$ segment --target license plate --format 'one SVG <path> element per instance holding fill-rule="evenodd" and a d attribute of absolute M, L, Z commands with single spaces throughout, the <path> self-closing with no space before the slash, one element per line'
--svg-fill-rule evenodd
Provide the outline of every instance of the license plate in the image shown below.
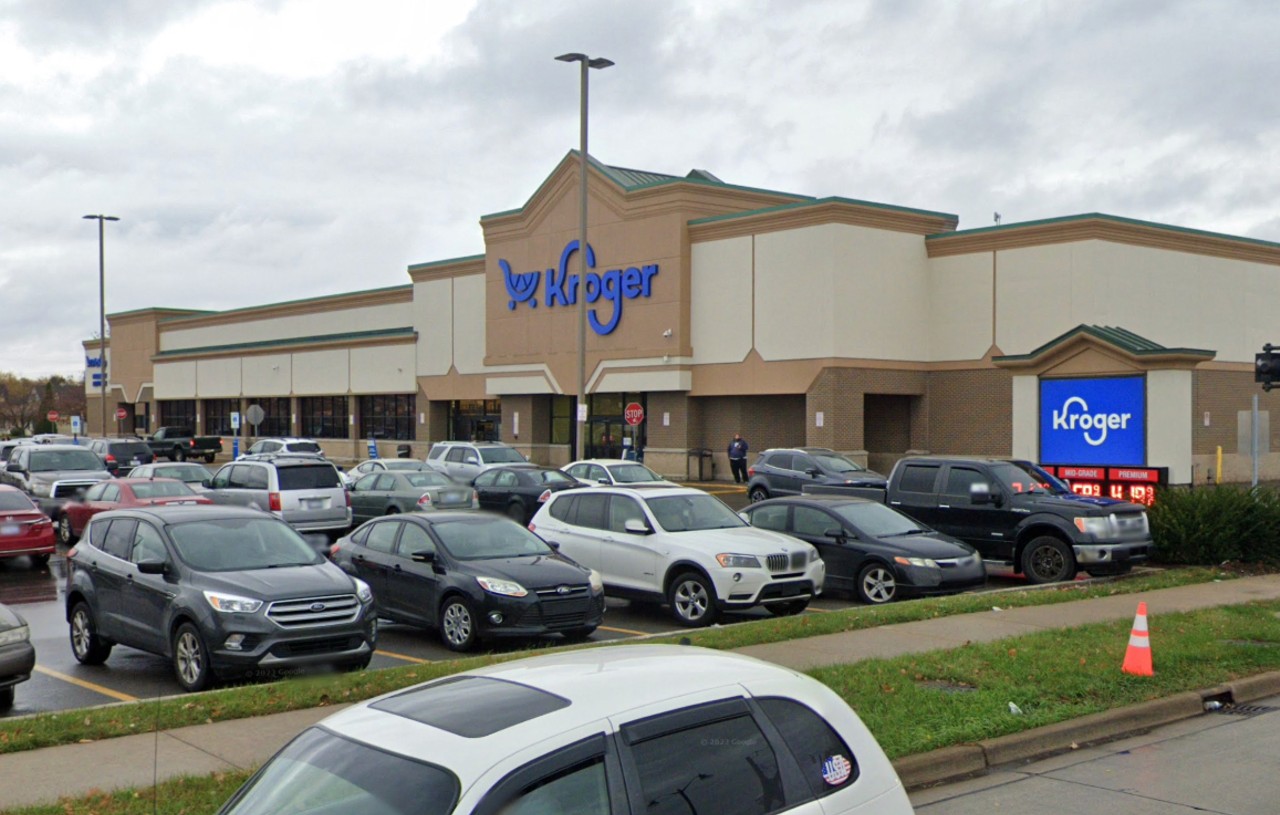
<path fill-rule="evenodd" d="M 15 536 L 21 533 L 21 527 L 18 525 L 6 525 L 0 526 L 0 535 L 7 536 Z"/>
<path fill-rule="evenodd" d="M 304 499 L 305 506 L 309 509 L 320 509 L 324 508 L 325 501 L 321 498 L 314 498 L 310 499 Z"/>
<path fill-rule="evenodd" d="M 140 459 L 135 457 L 129 462 L 133 466 L 139 466 L 141 463 Z"/>
<path fill-rule="evenodd" d="M 455 503 L 463 501 L 463 494 L 454 492 L 454 493 L 445 492 L 447 493 L 442 493 L 441 498 L 444 503 Z"/>

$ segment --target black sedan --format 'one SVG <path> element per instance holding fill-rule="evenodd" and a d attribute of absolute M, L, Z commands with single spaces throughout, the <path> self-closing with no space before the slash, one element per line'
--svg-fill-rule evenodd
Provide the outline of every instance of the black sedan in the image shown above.
<path fill-rule="evenodd" d="M 578 480 L 557 469 L 528 465 L 514 465 L 486 470 L 474 479 L 472 483 L 477 493 L 480 508 L 502 513 L 521 524 L 527 524 L 540 507 L 554 492 L 583 486 Z"/>
<path fill-rule="evenodd" d="M 20 615 L 0 603 L 0 712 L 8 711 L 13 705 L 15 696 L 15 686 L 29 678 L 35 664 L 35 653 L 30 641 L 30 630 L 25 620 Z"/>
<path fill-rule="evenodd" d="M 815 495 L 767 500 L 750 506 L 742 513 L 753 526 L 783 532 L 815 545 L 826 564 L 826 587 L 854 592 L 863 603 L 884 604 L 900 597 L 952 594 L 985 584 L 986 577 L 984 563 L 974 548 L 952 537 L 933 530 L 878 502 L 854 497 Z"/>
<path fill-rule="evenodd" d="M 371 520 L 334 544 L 330 555 L 343 570 L 368 582 L 373 588 L 378 616 L 397 622 L 438 629 L 443 643 L 454 651 L 468 651 L 485 637 L 535 637 L 558 632 L 570 639 L 585 639 L 602 623 L 604 611 L 603 586 L 599 574 L 568 559 L 523 526 L 504 518 L 465 512 L 440 512 L 429 515 L 412 513 Z"/>

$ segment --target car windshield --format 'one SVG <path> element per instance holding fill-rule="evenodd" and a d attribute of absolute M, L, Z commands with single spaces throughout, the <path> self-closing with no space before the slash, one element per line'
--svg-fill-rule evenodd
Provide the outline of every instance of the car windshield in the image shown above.
<path fill-rule="evenodd" d="M 812 457 L 816 460 L 820 467 L 827 471 L 839 473 L 854 472 L 863 472 L 867 469 L 839 454 L 812 454 Z"/>
<path fill-rule="evenodd" d="M 35 509 L 35 507 L 29 499 L 22 493 L 15 491 L 4 491 L 0 493 L 0 512 L 23 512 Z"/>
<path fill-rule="evenodd" d="M 298 736 L 247 782 L 223 809 L 219 815 L 266 815 L 314 813 L 360 813 L 364 815 L 446 815 L 454 809 L 460 790 L 458 779 L 446 769 L 417 761 L 346 739 L 329 730 L 310 728 Z"/>
<path fill-rule="evenodd" d="M 641 464 L 626 464 L 613 466 L 608 468 L 616 483 L 643 483 L 664 481 L 661 477 Z"/>
<path fill-rule="evenodd" d="M 920 533 L 926 529 L 910 518 L 880 503 L 866 502 L 868 503 L 852 503 L 831 507 L 836 513 L 847 520 L 864 533 L 872 538 L 897 536 Z"/>
<path fill-rule="evenodd" d="M 253 570 L 318 564 L 324 560 L 310 544 L 284 522 L 265 517 L 261 518 L 230 518 L 188 521 L 170 527 L 170 535 L 180 558 L 197 571 L 228 571 Z"/>
<path fill-rule="evenodd" d="M 511 448 L 481 448 L 479 451 L 482 462 L 486 464 L 503 463 L 518 463 L 527 461 L 523 455 L 516 450 Z"/>
<path fill-rule="evenodd" d="M 381 462 L 387 470 L 404 471 L 416 471 L 421 470 L 425 466 L 422 462 L 414 460 L 404 460 L 392 459 Z"/>
<path fill-rule="evenodd" d="M 445 486 L 453 484 L 452 480 L 442 474 L 430 472 L 420 472 L 404 474 L 403 479 L 413 487 L 422 488 L 441 486 Z"/>
<path fill-rule="evenodd" d="M 990 470 L 997 482 L 1007 490 L 1013 493 L 1048 492 L 1062 493 L 1069 492 L 1068 488 L 1055 478 L 1034 465 L 1023 466 L 1010 462 L 997 462 L 990 465 Z"/>
<path fill-rule="evenodd" d="M 546 543 L 522 526 L 506 519 L 463 519 L 434 523 L 433 528 L 444 547 L 454 558 L 461 560 L 476 560 L 548 555 L 554 552 Z"/>
<path fill-rule="evenodd" d="M 157 480 L 141 483 L 134 483 L 131 488 L 136 498 L 141 499 L 148 499 L 169 497 L 194 496 L 195 492 L 183 482 L 176 480 Z"/>
<path fill-rule="evenodd" d="M 730 528 L 746 526 L 745 522 L 726 505 L 716 497 L 704 494 L 681 494 L 647 499 L 647 503 L 661 527 L 667 532 L 685 532 L 721 528 Z"/>
<path fill-rule="evenodd" d="M 320 454 L 322 451 L 320 446 L 314 442 L 306 441 L 308 442 L 291 442 L 286 445 L 288 451 L 298 453 L 309 453 Z"/>
<path fill-rule="evenodd" d="M 160 468 L 149 468 L 144 471 L 151 476 L 177 479 L 189 483 L 200 483 L 213 477 L 211 472 L 202 466 L 194 464 L 184 464 L 182 465 L 167 466 Z"/>
<path fill-rule="evenodd" d="M 341 486 L 340 477 L 335 468 L 328 464 L 318 462 L 314 465 L 282 467 L 278 468 L 279 487 L 282 491 L 295 490 L 335 488 Z"/>
<path fill-rule="evenodd" d="M 104 464 L 97 454 L 86 449 L 78 450 L 41 450 L 33 451 L 30 455 L 30 472 L 83 471 L 99 471 L 104 469 Z"/>
<path fill-rule="evenodd" d="M 143 443 L 137 442 L 125 442 L 121 443 L 109 443 L 107 446 L 107 452 L 119 459 L 124 458 L 143 457 L 151 455 L 151 450 L 149 446 Z"/>

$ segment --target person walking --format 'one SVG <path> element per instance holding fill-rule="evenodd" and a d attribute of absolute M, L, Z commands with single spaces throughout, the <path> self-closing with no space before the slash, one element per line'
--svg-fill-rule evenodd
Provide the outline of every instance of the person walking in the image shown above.
<path fill-rule="evenodd" d="M 748 480 L 746 458 L 748 450 L 748 442 L 735 432 L 733 440 L 728 447 L 728 456 L 735 483 L 742 483 Z"/>

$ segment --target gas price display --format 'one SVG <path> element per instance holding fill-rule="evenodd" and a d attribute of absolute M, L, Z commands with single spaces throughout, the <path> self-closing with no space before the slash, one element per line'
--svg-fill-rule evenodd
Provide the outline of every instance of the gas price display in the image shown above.
<path fill-rule="evenodd" d="M 1167 485 L 1168 467 L 1159 468 L 1080 466 L 1049 466 L 1041 465 L 1044 470 L 1067 482 L 1075 493 L 1086 496 L 1115 499 L 1150 506 L 1156 502 L 1157 488 Z"/>

